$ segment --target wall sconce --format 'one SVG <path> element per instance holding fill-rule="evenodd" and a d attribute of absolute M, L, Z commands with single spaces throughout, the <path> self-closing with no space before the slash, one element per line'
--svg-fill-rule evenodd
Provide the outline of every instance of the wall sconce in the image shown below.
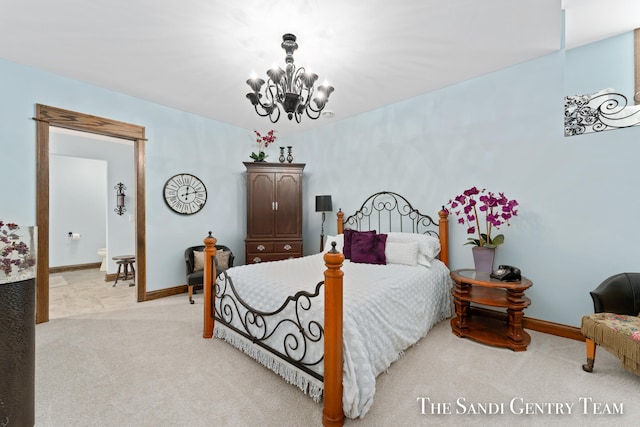
<path fill-rule="evenodd" d="M 125 187 L 123 183 L 119 183 L 114 187 L 117 191 L 117 195 L 116 193 L 117 198 L 116 207 L 114 210 L 118 215 L 123 215 L 124 212 L 126 212 L 125 203 L 125 195 L 124 190 L 126 190 L 126 185 Z"/>
<path fill-rule="evenodd" d="M 315 209 L 316 212 L 322 212 L 322 222 L 320 244 L 320 251 L 322 252 L 324 249 L 324 232 L 325 212 L 332 212 L 332 200 L 331 195 L 320 195 L 316 196 Z"/>

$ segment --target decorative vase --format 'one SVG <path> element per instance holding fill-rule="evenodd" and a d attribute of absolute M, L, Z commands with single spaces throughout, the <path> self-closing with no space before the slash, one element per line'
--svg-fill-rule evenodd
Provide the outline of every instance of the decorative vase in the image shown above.
<path fill-rule="evenodd" d="M 475 270 L 477 273 L 490 274 L 493 270 L 493 266 L 495 255 L 495 248 L 491 248 L 475 246 L 472 248 Z"/>
<path fill-rule="evenodd" d="M 288 151 L 287 160 L 290 164 L 293 160 L 292 151 L 292 146 L 287 146 Z"/>
<path fill-rule="evenodd" d="M 280 152 L 279 161 L 280 163 L 284 163 L 285 162 L 285 158 L 284 151 L 285 147 L 280 147 Z"/>

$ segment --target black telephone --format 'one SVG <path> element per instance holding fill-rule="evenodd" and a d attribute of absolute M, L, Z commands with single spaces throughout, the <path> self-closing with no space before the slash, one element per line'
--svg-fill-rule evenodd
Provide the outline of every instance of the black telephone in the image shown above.
<path fill-rule="evenodd" d="M 519 268 L 507 265 L 499 265 L 498 269 L 493 271 L 490 275 L 490 277 L 501 281 L 505 281 L 512 282 L 521 281 L 521 272 Z"/>

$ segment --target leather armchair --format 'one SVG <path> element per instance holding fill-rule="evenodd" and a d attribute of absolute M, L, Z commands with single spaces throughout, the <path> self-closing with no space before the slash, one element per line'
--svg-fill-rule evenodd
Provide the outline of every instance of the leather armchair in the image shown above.
<path fill-rule="evenodd" d="M 194 305 L 193 295 L 196 289 L 201 289 L 203 285 L 204 270 L 194 271 L 195 267 L 194 252 L 197 251 L 199 252 L 204 251 L 205 245 L 199 245 L 187 248 L 184 253 L 184 256 L 186 268 L 186 278 L 188 289 L 190 303 Z M 228 268 L 233 267 L 234 257 L 233 252 L 226 245 L 215 245 L 216 251 L 227 251 L 230 253 L 228 263 Z M 219 273 L 221 269 L 218 265 L 216 267 Z"/>
<path fill-rule="evenodd" d="M 595 313 L 606 312 L 620 314 L 637 316 L 640 312 L 640 273 L 621 273 L 610 277 L 605 280 L 594 290 L 589 293 L 593 300 Z"/>

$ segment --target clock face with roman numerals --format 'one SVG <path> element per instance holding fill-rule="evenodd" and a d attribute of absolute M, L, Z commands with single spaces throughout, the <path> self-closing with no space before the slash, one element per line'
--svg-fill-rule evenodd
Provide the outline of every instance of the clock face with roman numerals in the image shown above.
<path fill-rule="evenodd" d="M 182 173 L 169 178 L 164 187 L 164 199 L 168 207 L 179 214 L 188 215 L 194 214 L 200 211 L 205 205 L 207 198 L 207 194 L 206 187 L 200 179 L 190 174 Z"/>

